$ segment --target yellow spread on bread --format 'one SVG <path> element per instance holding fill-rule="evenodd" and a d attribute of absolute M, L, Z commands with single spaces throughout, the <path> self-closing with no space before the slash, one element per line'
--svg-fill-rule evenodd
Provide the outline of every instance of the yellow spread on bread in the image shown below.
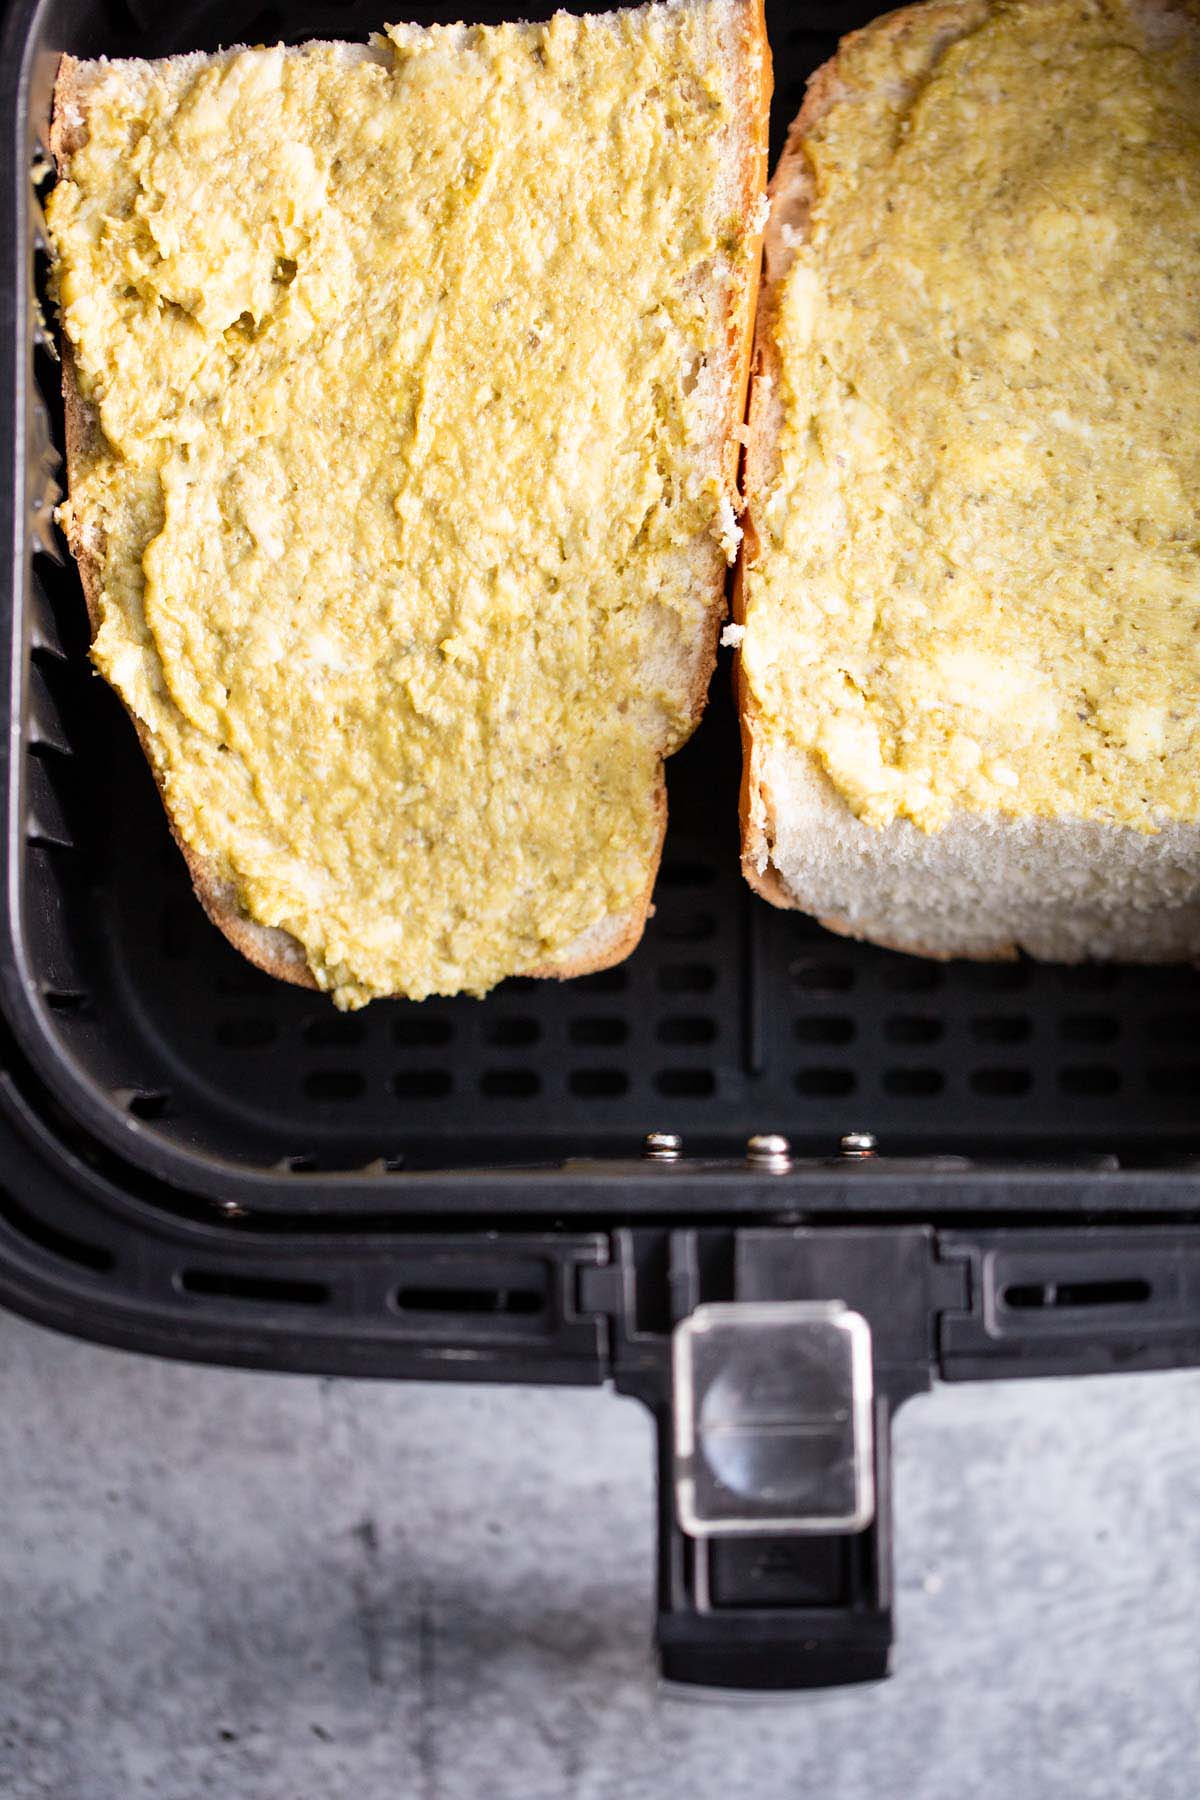
<path fill-rule="evenodd" d="M 880 827 L 902 817 L 935 831 L 959 810 L 1110 821 L 1149 831 L 1162 821 L 1200 819 L 1200 92 L 1193 35 L 1167 13 L 1108 0 L 980 0 L 972 7 L 927 7 L 849 39 L 838 56 L 836 102 L 802 142 L 816 188 L 809 229 L 800 221 L 773 322 L 782 423 L 775 474 L 753 521 L 758 542 L 745 574 L 744 667 L 754 706 L 772 731 L 813 756 L 858 819 Z"/>
<path fill-rule="evenodd" d="M 108 65 L 88 79 L 85 141 L 49 200 L 60 304 L 83 398 L 97 410 L 100 432 L 72 489 L 73 531 L 102 561 L 102 615 L 93 657 L 141 721 L 176 831 L 235 893 L 246 916 L 298 938 L 317 980 L 347 1006 L 380 994 L 473 991 L 557 957 L 596 924 L 641 904 L 662 830 L 658 759 L 690 731 L 712 642 L 712 589 L 736 530 L 699 397 L 697 370 L 726 349 L 721 279 L 753 243 L 746 220 L 716 216 L 728 103 L 703 7 L 661 7 L 527 27 L 392 29 L 370 51 L 253 49 L 219 62 Z"/>

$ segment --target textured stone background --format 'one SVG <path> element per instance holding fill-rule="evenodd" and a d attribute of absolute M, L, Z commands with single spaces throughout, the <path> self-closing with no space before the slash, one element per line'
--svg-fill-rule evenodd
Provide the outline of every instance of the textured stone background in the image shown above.
<path fill-rule="evenodd" d="M 601 1392 L 374 1386 L 171 1366 L 88 1347 L 0 1317 L 0 1797 L 12 1800 L 657 1800 L 793 1796 L 882 1800 L 1198 1800 L 1200 1788 L 1200 1373 L 949 1389 L 911 1404 L 897 1427 L 897 1675 L 882 1687 L 762 1703 L 684 1701 L 656 1689 L 648 1638 L 651 1577 L 650 1431 L 638 1408 Z"/>

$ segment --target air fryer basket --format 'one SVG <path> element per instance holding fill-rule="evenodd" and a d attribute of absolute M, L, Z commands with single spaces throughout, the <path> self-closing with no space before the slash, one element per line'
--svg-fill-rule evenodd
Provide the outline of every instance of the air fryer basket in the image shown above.
<path fill-rule="evenodd" d="M 1194 1117 L 1200 1066 L 1200 975 L 1197 971 L 926 962 L 835 938 L 801 915 L 776 913 L 749 894 L 737 869 L 736 789 L 739 755 L 727 667 L 718 668 L 710 712 L 691 746 L 670 764 L 670 831 L 646 942 L 625 966 L 568 984 L 509 981 L 484 1002 L 377 1003 L 359 1016 L 338 1016 L 326 998 L 285 987 L 249 968 L 200 913 L 130 727 L 86 662 L 84 611 L 74 566 L 36 553 L 21 574 L 30 640 L 15 632 L 14 705 L 24 722 L 23 755 L 10 780 L 10 999 L 16 1029 L 57 1097 L 111 1145 L 194 1187 L 229 1189 L 231 1163 L 256 1180 L 257 1204 L 322 1174 L 370 1171 L 353 1189 L 384 1188 L 389 1208 L 405 1203 L 402 1173 L 631 1153 L 649 1128 L 673 1130 L 701 1156 L 739 1155 L 750 1131 L 786 1131 L 800 1154 L 828 1153 L 847 1129 L 870 1128 L 890 1154 L 962 1153 L 978 1159 L 1111 1155 L 1156 1162 L 1200 1147 Z M 361 33 L 380 23 L 372 8 L 336 4 L 246 15 L 217 0 L 170 14 L 133 0 L 127 10 L 92 0 L 51 0 L 40 13 L 48 45 L 153 55 L 229 42 Z M 797 109 L 803 76 L 834 47 L 830 32 L 860 22 L 868 7 L 773 8 L 777 128 Z M 52 545 L 43 496 L 51 463 L 38 440 L 44 408 L 60 443 L 59 366 L 41 345 L 28 394 L 30 500 Z M 44 125 L 51 61 L 39 68 L 30 125 Z M 432 7 L 422 17 L 454 17 L 458 8 Z"/>
<path fill-rule="evenodd" d="M 162 9 L 142 0 L 16 0 L 5 25 L 3 238 L 16 281 L 4 298 L 0 518 L 14 557 L 3 594 L 4 913 L 0 941 L 0 1299 L 52 1325 L 170 1355 L 356 1373 L 590 1382 L 609 1378 L 653 1407 L 661 1428 L 659 1639 L 667 1672 L 688 1680 L 788 1685 L 882 1674 L 890 1641 L 888 1413 L 931 1379 L 1164 1365 L 1200 1360 L 1200 975 L 1194 970 L 924 962 L 841 939 L 751 896 L 737 866 L 738 742 L 725 665 L 696 739 L 669 765 L 670 831 L 646 941 L 625 966 L 566 984 L 508 981 L 486 1000 L 377 1003 L 356 1016 L 257 973 L 210 927 L 194 898 L 128 721 L 87 663 L 83 595 L 52 520 L 63 435 L 58 370 L 44 323 L 46 259 L 29 171 L 40 161 L 58 53 L 154 56 L 229 43 L 365 35 L 386 15 L 359 0 L 243 12 L 220 0 Z M 832 1301 L 865 1320 L 872 1345 L 855 1468 L 876 1490 L 872 1522 L 818 1530 L 829 1493 L 782 1536 L 748 1519 L 681 1531 L 677 1481 L 696 1477 L 680 1446 L 695 1422 L 675 1415 L 683 1356 L 727 1339 L 734 1363 L 784 1307 L 797 1395 L 838 1344 Z M 767 6 L 776 75 L 773 153 L 799 104 L 805 76 L 874 10 L 869 0 Z M 389 15 L 454 20 L 459 5 L 406 5 Z M 790 1140 L 776 1155 L 747 1154 L 749 1138 L 770 1131 Z M 850 1401 L 839 1391 L 825 1421 L 833 1453 Z M 665 1157 L 641 1154 L 650 1131 L 680 1138 Z M 722 1426 L 751 1437 L 763 1421 L 741 1417 Z"/>

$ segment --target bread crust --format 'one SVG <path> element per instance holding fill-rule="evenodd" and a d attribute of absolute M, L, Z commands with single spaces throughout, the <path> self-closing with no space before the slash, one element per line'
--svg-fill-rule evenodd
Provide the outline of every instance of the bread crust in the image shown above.
<path fill-rule="evenodd" d="M 319 988 L 301 943 L 286 930 L 260 925 L 241 910 L 234 885 L 183 839 L 167 806 L 162 773 L 154 758 L 151 734 L 123 699 L 153 773 L 173 837 L 184 859 L 197 897 L 209 919 L 247 960 L 276 979 L 314 990 Z M 763 0 L 734 0 L 731 17 L 744 34 L 743 51 L 735 58 L 736 80 L 752 67 L 756 74 L 739 117 L 743 134 L 737 172 L 742 217 L 749 215 L 766 182 L 767 138 L 772 80 Z M 667 824 L 666 785 L 660 758 L 655 802 L 657 837 L 643 894 L 627 912 L 600 920 L 557 957 L 523 973 L 543 979 L 566 979 L 601 970 L 627 959 L 641 939 L 649 913 Z M 759 234 L 728 284 L 725 332 L 727 378 L 725 418 L 722 422 L 722 468 L 726 492 L 735 493 L 739 447 L 736 434 L 744 418 L 760 267 Z M 81 87 L 82 62 L 64 54 L 56 76 L 49 146 L 59 175 L 86 139 L 86 100 Z M 63 331 L 61 338 L 68 488 L 98 440 L 98 414 L 81 393 L 69 341 Z M 710 597 L 705 642 L 697 658 L 686 737 L 702 716 L 716 659 L 718 629 L 725 610 L 723 575 L 716 577 Z M 104 545 L 86 541 L 68 513 L 67 538 L 79 570 L 93 641 L 99 628 Z M 346 46 L 355 54 L 370 54 L 359 46 Z"/>
<path fill-rule="evenodd" d="M 848 47 L 868 35 L 890 41 L 897 58 L 909 37 L 928 34 L 931 19 L 936 22 L 931 41 L 936 53 L 986 18 L 991 0 L 919 0 L 882 16 L 841 40 L 837 53 L 810 76 L 803 104 L 791 125 L 769 187 L 770 211 L 764 236 L 764 288 L 759 302 L 748 397 L 742 544 L 733 584 L 733 614 L 738 625 L 745 624 L 745 568 L 760 548 L 754 515 L 755 498 L 767 490 L 774 472 L 782 414 L 778 397 L 780 362 L 775 330 L 779 294 L 796 237 L 805 238 L 815 194 L 814 176 L 804 143 L 826 115 L 849 95 L 842 59 Z M 824 928 L 838 935 L 866 939 L 887 948 L 940 961 L 962 956 L 977 961 L 1012 960 L 1028 949 L 1019 930 L 996 932 L 989 941 L 934 943 L 924 936 L 823 911 L 796 892 L 774 860 L 780 807 L 767 767 L 767 740 L 739 653 L 735 656 L 734 681 L 742 750 L 739 802 L 742 871 L 751 888 L 774 907 L 812 911 Z M 795 777 L 812 791 L 815 809 L 828 821 L 866 832 L 811 753 L 795 751 Z M 1200 0 L 1136 0 L 1135 9 L 1150 32 L 1200 21 Z M 1144 958 L 1158 961 L 1200 955 L 1200 918 L 1179 934 L 1167 934 L 1168 951 Z M 1070 961 L 1113 953 L 1094 944 L 1079 948 L 1067 931 L 1048 954 L 1055 960 Z M 1122 940 L 1121 954 L 1130 960 L 1142 960 L 1133 920 L 1131 936 Z M 1128 835 L 1124 828 L 1111 827 L 1112 834 Z"/>

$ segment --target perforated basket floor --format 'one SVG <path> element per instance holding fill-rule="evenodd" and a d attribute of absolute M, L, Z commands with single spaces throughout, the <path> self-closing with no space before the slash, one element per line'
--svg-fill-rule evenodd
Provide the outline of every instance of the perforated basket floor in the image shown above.
<path fill-rule="evenodd" d="M 640 950 L 624 967 L 570 984 L 509 981 L 484 1002 L 378 1003 L 353 1017 L 251 970 L 207 922 L 195 902 L 128 722 L 87 665 L 82 598 L 73 569 L 34 551 L 31 539 L 16 673 L 24 736 L 7 845 L 20 905 L 9 975 L 26 1008 L 26 1043 L 59 1103 L 135 1161 L 153 1145 L 170 1145 L 180 1171 L 212 1161 L 275 1172 L 283 1186 L 308 1171 L 440 1169 L 634 1153 L 648 1129 L 678 1130 L 697 1154 L 736 1155 L 751 1131 L 786 1130 L 800 1151 L 828 1153 L 845 1130 L 872 1129 L 888 1151 L 1033 1158 L 1115 1154 L 1142 1162 L 1174 1159 L 1195 1149 L 1200 1067 L 1200 978 L 1193 970 L 926 963 L 829 936 L 804 917 L 774 911 L 748 893 L 737 868 L 736 795 L 739 753 L 724 662 L 702 730 L 669 768 L 671 820 L 654 916 Z M 238 39 L 356 34 L 380 23 L 374 9 L 329 6 L 245 19 L 216 4 L 136 23 L 104 7 L 61 5 L 46 12 L 53 47 L 156 53 Z M 799 102 L 803 76 L 833 48 L 833 32 L 864 21 L 870 8 L 769 8 L 777 75 L 776 142 Z M 32 511 L 44 494 L 40 432 L 62 441 L 57 366 L 38 349 L 26 473 Z M 457 16 L 457 9 L 408 8 L 419 17 Z"/>
<path fill-rule="evenodd" d="M 676 1129 L 699 1154 L 738 1150 L 751 1130 L 785 1129 L 802 1148 L 829 1150 L 844 1130 L 869 1127 L 892 1150 L 1031 1153 L 1056 1147 L 1160 1153 L 1192 1144 L 1200 1051 L 1200 979 L 1192 970 L 925 962 L 833 937 L 802 916 L 775 912 L 751 895 L 738 873 L 736 849 L 737 734 L 725 694 L 671 772 L 671 829 L 645 943 L 626 965 L 568 984 L 508 981 L 488 999 L 375 1004 L 358 1015 L 339 1015 L 326 999 L 272 982 L 238 957 L 199 911 L 124 717 L 86 674 L 86 706 L 69 708 L 79 753 L 36 751 L 35 840 L 27 855 L 35 950 L 60 1041 L 123 1107 L 158 1130 L 223 1155 L 296 1167 L 354 1167 L 378 1159 L 414 1167 L 634 1150 L 647 1129 Z M 76 672 L 66 666 L 45 685 L 74 687 Z"/>

